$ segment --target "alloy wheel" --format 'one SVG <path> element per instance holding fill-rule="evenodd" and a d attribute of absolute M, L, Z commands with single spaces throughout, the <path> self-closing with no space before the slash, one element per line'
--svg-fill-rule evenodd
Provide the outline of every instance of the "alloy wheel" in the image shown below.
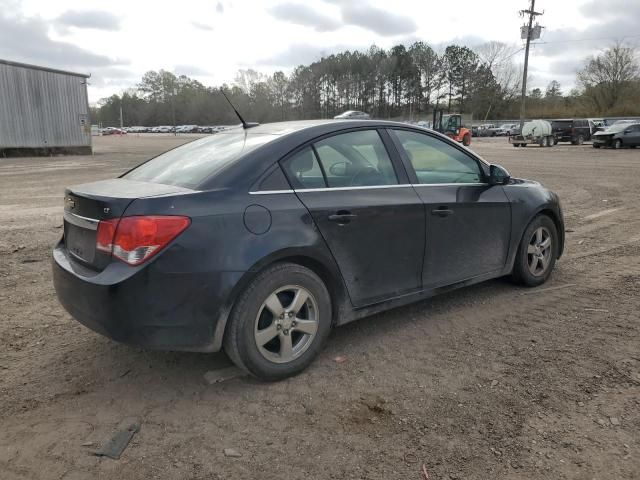
<path fill-rule="evenodd" d="M 262 304 L 256 317 L 254 329 L 254 338 L 259 351 L 264 358 L 275 363 L 288 363 L 301 356 L 312 344 L 318 330 L 318 324 L 319 314 L 317 301 L 309 291 L 301 286 L 287 285 L 271 293 Z"/>
<path fill-rule="evenodd" d="M 552 238 L 548 229 L 544 227 L 538 227 L 533 233 L 527 247 L 527 262 L 530 273 L 535 276 L 541 276 L 545 274 L 550 264 L 552 252 Z"/>

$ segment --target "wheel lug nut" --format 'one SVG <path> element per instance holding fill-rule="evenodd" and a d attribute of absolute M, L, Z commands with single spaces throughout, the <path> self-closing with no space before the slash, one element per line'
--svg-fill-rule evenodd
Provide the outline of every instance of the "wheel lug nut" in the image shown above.
<path fill-rule="evenodd" d="M 279 324 L 277 324 L 277 330 L 283 329 L 281 328 L 283 327 Z"/>
<path fill-rule="evenodd" d="M 286 335 L 288 335 L 289 331 L 289 330 L 286 329 L 282 332 Z"/>

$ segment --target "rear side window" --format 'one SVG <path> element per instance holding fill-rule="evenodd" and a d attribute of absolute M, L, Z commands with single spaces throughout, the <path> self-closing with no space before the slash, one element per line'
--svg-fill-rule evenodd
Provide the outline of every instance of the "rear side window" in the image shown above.
<path fill-rule="evenodd" d="M 125 174 L 123 178 L 154 183 L 180 186 L 186 188 L 195 188 L 212 175 L 219 171 L 243 155 L 274 139 L 272 135 L 258 134 L 247 134 L 243 131 L 228 133 L 221 133 L 185 144 L 158 156 Z"/>
<path fill-rule="evenodd" d="M 464 152 L 440 139 L 424 134 L 402 130 L 393 130 L 394 133 L 411 163 L 420 184 L 469 183 L 479 183 L 483 181 L 482 173 L 477 161 Z"/>
<path fill-rule="evenodd" d="M 326 186 L 323 174 L 315 155 L 311 147 L 306 147 L 285 160 L 282 165 L 293 187 L 302 189 L 317 188 L 325 188 Z"/>
<path fill-rule="evenodd" d="M 376 130 L 361 130 L 340 134 L 321 140 L 314 145 L 323 168 L 329 187 L 393 185 L 398 183 L 397 177 L 392 162 L 380 137 Z"/>

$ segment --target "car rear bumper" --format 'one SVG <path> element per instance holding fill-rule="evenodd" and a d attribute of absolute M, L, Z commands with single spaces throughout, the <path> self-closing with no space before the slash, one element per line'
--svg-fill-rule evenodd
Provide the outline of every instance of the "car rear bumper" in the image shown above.
<path fill-rule="evenodd" d="M 230 292 L 242 274 L 238 272 L 208 273 L 201 272 L 189 273 L 166 271 L 158 260 L 145 267 L 130 267 L 117 261 L 99 273 L 90 271 L 71 260 L 64 246 L 61 242 L 53 251 L 53 282 L 60 303 L 79 322 L 92 330 L 118 342 L 136 345 L 150 349 L 206 352 L 215 351 L 214 342 L 215 328 Z"/>

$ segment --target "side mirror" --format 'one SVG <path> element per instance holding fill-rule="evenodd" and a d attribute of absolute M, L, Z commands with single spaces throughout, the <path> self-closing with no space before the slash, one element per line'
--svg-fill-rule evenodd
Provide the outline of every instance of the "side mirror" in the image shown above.
<path fill-rule="evenodd" d="M 489 170 L 490 170 L 489 177 L 489 185 L 503 185 L 508 183 L 511 177 L 508 171 L 499 165 L 495 165 L 491 164 Z"/>
<path fill-rule="evenodd" d="M 340 176 L 340 177 L 349 175 L 348 174 L 348 167 L 347 162 L 339 162 L 332 164 L 329 168 L 330 173 L 335 176 Z"/>

